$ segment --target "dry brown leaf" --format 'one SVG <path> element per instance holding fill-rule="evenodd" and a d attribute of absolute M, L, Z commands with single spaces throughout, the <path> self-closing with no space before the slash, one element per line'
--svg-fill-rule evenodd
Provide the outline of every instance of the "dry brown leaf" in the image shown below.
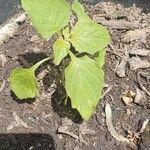
<path fill-rule="evenodd" d="M 131 106 L 133 106 L 129 103 L 132 103 L 134 99 L 135 95 L 135 93 L 131 90 L 127 91 L 127 90 L 123 93 L 122 98 L 122 99 L 126 105 Z"/>
<path fill-rule="evenodd" d="M 127 138 L 131 141 L 130 142 L 137 144 L 139 144 L 141 138 L 140 137 L 140 133 L 132 132 L 130 130 L 126 131 L 128 132 Z"/>

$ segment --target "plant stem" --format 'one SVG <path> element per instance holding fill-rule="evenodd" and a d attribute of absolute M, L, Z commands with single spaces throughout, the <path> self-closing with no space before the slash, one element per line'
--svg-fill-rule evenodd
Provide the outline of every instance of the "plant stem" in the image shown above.
<path fill-rule="evenodd" d="M 31 67 L 32 70 L 34 71 L 43 63 L 51 59 L 49 56 L 48 58 L 46 58 L 36 63 L 36 64 Z"/>
<path fill-rule="evenodd" d="M 68 97 L 66 96 L 64 103 L 65 107 L 66 106 L 68 101 Z"/>

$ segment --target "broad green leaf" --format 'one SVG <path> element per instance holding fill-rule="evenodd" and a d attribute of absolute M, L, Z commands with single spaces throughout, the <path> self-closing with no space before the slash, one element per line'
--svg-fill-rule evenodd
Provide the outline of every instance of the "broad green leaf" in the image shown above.
<path fill-rule="evenodd" d="M 36 78 L 34 74 L 34 71 L 31 69 L 25 69 L 19 68 L 21 69 L 17 69 L 13 70 L 10 76 L 10 85 L 12 90 L 16 95 L 19 99 L 21 99 L 34 98 L 38 93 L 37 83 Z"/>
<path fill-rule="evenodd" d="M 85 22 L 85 19 L 90 20 L 90 18 L 85 12 L 84 7 L 80 4 L 78 0 L 74 0 L 74 3 L 72 5 L 72 11 L 73 9 L 76 13 L 78 17 L 78 19 L 82 19 L 83 18 Z"/>
<path fill-rule="evenodd" d="M 70 48 L 70 43 L 67 41 L 63 40 L 63 38 L 60 38 L 56 40 L 53 46 L 54 52 L 54 62 L 56 65 L 60 65 L 59 64 L 62 60 L 65 56 L 66 57 Z"/>
<path fill-rule="evenodd" d="M 82 6 L 80 6 L 81 4 L 77 1 L 79 0 L 75 0 L 74 5 L 73 3 L 73 8 L 75 12 L 76 12 L 78 17 L 78 21 L 71 32 L 70 41 L 72 43 L 76 50 L 82 53 L 82 52 L 86 52 L 90 54 L 94 54 L 94 53 L 99 51 L 100 49 L 104 49 L 108 44 L 110 41 L 110 36 L 107 30 L 107 29 L 91 20 L 86 14 L 83 10 Z"/>
<path fill-rule="evenodd" d="M 96 59 L 97 62 L 101 69 L 105 63 L 105 58 L 106 50 L 104 49 L 100 50 L 98 53 L 98 57 Z"/>
<path fill-rule="evenodd" d="M 28 14 L 31 19 L 33 25 L 41 35 L 45 38 L 50 38 L 53 34 L 58 32 L 64 27 L 68 24 L 70 17 L 70 8 L 66 0 L 22 0 L 22 5 L 25 10 Z"/>
<path fill-rule="evenodd" d="M 10 75 L 10 85 L 12 90 L 19 99 L 21 99 L 34 98 L 38 93 L 38 86 L 37 81 L 35 75 L 35 71 L 41 64 L 50 59 L 51 58 L 46 58 L 38 62 L 30 68 L 29 69 L 25 69 L 21 68 L 13 70 Z"/>
<path fill-rule="evenodd" d="M 67 67 L 65 71 L 65 84 L 67 95 L 70 97 L 71 101 L 72 107 L 77 109 L 81 115 L 85 120 L 88 120 L 94 111 L 97 104 L 100 98 L 102 92 L 104 79 L 104 72 L 100 68 L 95 61 L 91 59 L 86 56 L 85 56 L 81 58 L 79 58 L 73 57 L 71 62 Z"/>

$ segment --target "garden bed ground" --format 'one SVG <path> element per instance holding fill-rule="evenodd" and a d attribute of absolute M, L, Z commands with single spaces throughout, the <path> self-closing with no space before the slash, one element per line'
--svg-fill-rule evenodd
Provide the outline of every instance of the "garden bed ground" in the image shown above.
<path fill-rule="evenodd" d="M 39 96 L 35 99 L 21 101 L 17 99 L 11 91 L 9 85 L 9 76 L 11 71 L 17 67 L 29 67 L 48 55 L 52 52 L 53 38 L 48 41 L 43 41 L 37 34 L 31 25 L 28 19 L 22 24 L 20 26 L 14 36 L 0 45 L 1 66 L 0 73 L 0 98 L 1 102 L 0 109 L 0 150 L 128 150 L 132 149 L 143 150 L 150 150 L 150 124 L 147 124 L 143 132 L 139 133 L 143 123 L 146 119 L 150 120 L 150 13 L 143 13 L 141 8 L 134 6 L 125 8 L 121 5 L 108 2 L 101 2 L 94 6 L 86 5 L 87 11 L 92 18 L 97 22 L 106 26 L 109 30 L 112 37 L 112 41 L 109 47 L 107 48 L 106 61 L 104 68 L 105 72 L 105 82 L 106 84 L 103 90 L 105 94 L 99 103 L 94 114 L 89 121 L 83 121 L 77 112 L 71 109 L 70 104 L 64 105 L 64 93 L 60 85 L 59 76 L 57 69 L 52 62 L 47 63 L 39 70 L 37 75 L 38 77 L 39 87 L 41 87 Z M 104 109 L 107 102 L 111 104 L 113 125 L 118 133 L 133 140 L 138 147 L 134 148 L 129 144 L 116 140 L 109 132 L 105 120 L 105 113 Z"/>

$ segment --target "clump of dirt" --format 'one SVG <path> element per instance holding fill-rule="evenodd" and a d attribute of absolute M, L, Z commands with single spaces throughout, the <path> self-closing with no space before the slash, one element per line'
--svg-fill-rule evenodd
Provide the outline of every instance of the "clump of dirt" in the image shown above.
<path fill-rule="evenodd" d="M 112 39 L 111 43 L 106 50 L 106 62 L 104 67 L 105 73 L 105 82 L 107 86 L 104 89 L 104 94 L 96 109 L 95 113 L 90 120 L 86 122 L 82 120 L 78 112 L 72 109 L 70 103 L 64 105 L 64 99 L 65 92 L 60 85 L 60 78 L 59 69 L 51 62 L 44 64 L 37 74 L 40 90 L 39 96 L 32 100 L 27 100 L 21 101 L 16 98 L 9 87 L 9 76 L 11 71 L 17 67 L 29 67 L 51 53 L 55 37 L 52 38 L 48 41 L 44 40 L 37 34 L 35 30 L 30 24 L 29 20 L 26 20 L 20 27 L 14 36 L 0 46 L 0 59 L 1 63 L 0 76 L 0 97 L 1 101 L 0 110 L 0 144 L 0 150 L 8 149 L 21 150 L 27 149 L 60 150 L 109 150 L 113 149 L 118 150 L 129 150 L 134 148 L 131 145 L 124 142 L 120 142 L 109 133 L 105 120 L 105 114 L 104 110 L 106 102 L 110 103 L 112 110 L 112 122 L 116 131 L 136 144 L 138 150 L 148 150 L 150 147 L 150 132 L 148 123 L 142 133 L 140 130 L 145 120 L 150 120 L 149 114 L 150 112 L 150 66 L 148 65 L 150 62 L 150 14 L 145 14 L 142 9 L 135 6 L 125 8 L 122 5 L 109 2 L 102 2 L 93 6 L 91 5 L 85 5 L 88 13 L 93 19 L 93 20 L 109 29 Z M 121 97 L 126 96 L 126 104 Z M 131 91 L 136 94 L 131 95 Z"/>

